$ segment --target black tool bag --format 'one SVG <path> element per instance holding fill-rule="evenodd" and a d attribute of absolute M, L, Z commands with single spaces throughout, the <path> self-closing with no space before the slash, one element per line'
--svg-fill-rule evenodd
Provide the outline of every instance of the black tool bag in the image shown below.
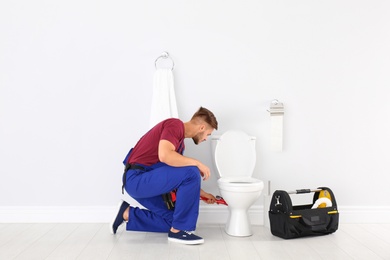
<path fill-rule="evenodd" d="M 308 236 L 323 235 L 333 233 L 338 229 L 339 217 L 335 197 L 331 189 L 325 187 L 321 187 L 315 190 L 306 189 L 289 192 L 278 190 L 273 193 L 273 195 L 270 206 L 269 214 L 271 233 L 276 236 L 286 239 Z M 314 193 L 313 198 L 313 204 L 305 205 L 293 206 L 291 201 L 290 194 L 302 194 L 305 193 Z M 332 206 L 329 207 L 330 203 L 321 205 L 317 208 L 312 208 L 320 195 L 327 194 L 327 198 L 330 199 Z"/>

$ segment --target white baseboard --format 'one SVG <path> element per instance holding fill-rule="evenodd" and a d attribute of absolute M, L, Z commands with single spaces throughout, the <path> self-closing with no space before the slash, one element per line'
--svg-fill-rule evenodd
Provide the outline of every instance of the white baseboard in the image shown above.
<path fill-rule="evenodd" d="M 0 223 L 99 223 L 111 221 L 115 207 L 107 206 L 91 206 L 89 207 L 0 207 Z M 339 208 L 340 216 L 339 223 L 390 223 L 390 206 L 385 206 L 381 207 L 377 206 L 358 207 L 354 206 L 343 206 Z M 198 224 L 222 224 L 226 223 L 228 215 L 228 207 L 220 205 L 201 205 Z M 264 212 L 263 206 L 252 206 L 248 212 L 252 225 L 263 225 L 265 219 L 267 222 L 267 212 Z"/>
<path fill-rule="evenodd" d="M 111 221 L 113 212 L 115 211 L 115 207 L 104 206 L 88 207 L 70 207 L 72 206 L 62 207 L 53 206 L 51 207 L 0 207 L 0 223 L 98 223 Z"/>
<path fill-rule="evenodd" d="M 218 206 L 211 205 L 205 206 L 201 205 L 200 208 L 200 213 L 198 219 L 198 224 L 225 224 L 227 221 L 229 212 L 227 206 L 217 205 Z M 252 206 L 248 212 L 251 224 L 256 225 L 263 225 L 264 221 L 263 212 L 263 206 Z"/>
<path fill-rule="evenodd" d="M 338 206 L 339 214 L 339 222 L 342 223 L 390 223 L 390 206 L 368 206 L 364 207 L 350 206 Z"/>

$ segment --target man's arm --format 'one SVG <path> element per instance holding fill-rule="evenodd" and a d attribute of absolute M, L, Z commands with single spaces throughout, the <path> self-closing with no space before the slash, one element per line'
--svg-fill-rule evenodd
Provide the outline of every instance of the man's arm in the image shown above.
<path fill-rule="evenodd" d="M 210 172 L 209 168 L 199 161 L 195 159 L 181 155 L 175 151 L 175 147 L 170 141 L 164 140 L 160 140 L 158 150 L 158 156 L 160 161 L 167 164 L 168 165 L 177 167 L 186 166 L 197 166 L 200 171 L 201 175 L 203 176 L 203 180 L 207 180 L 210 176 Z"/>

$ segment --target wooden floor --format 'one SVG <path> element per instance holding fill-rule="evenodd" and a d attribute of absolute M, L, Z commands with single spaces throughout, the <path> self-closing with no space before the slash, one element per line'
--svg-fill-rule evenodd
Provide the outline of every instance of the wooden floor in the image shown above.
<path fill-rule="evenodd" d="M 285 240 L 273 236 L 268 229 L 262 226 L 254 226 L 254 236 L 242 238 L 228 236 L 225 232 L 222 225 L 200 225 L 196 233 L 205 239 L 205 245 L 190 246 L 167 242 L 167 234 L 159 233 L 130 232 L 124 230 L 123 225 L 119 229 L 117 235 L 110 235 L 108 225 L 104 224 L 0 224 L 0 260 L 17 259 L 95 259 L 148 259 L 214 259 L 237 259 L 241 260 L 266 259 L 325 259 L 329 260 L 340 259 L 360 259 L 365 260 L 390 259 L 390 224 L 340 224 L 339 230 L 333 234 L 325 236 Z"/>

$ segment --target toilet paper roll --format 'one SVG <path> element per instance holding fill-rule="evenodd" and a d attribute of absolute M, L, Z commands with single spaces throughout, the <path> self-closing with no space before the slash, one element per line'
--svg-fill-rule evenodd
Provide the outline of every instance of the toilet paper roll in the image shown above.
<path fill-rule="evenodd" d="M 315 209 L 319 207 L 319 205 L 324 203 L 325 205 L 326 203 L 326 207 L 330 207 L 332 206 L 332 202 L 329 198 L 323 197 L 324 198 L 320 198 L 316 200 L 312 207 L 312 209 Z"/>
<path fill-rule="evenodd" d="M 272 151 L 281 152 L 283 148 L 283 115 L 271 115 L 271 149 Z"/>

